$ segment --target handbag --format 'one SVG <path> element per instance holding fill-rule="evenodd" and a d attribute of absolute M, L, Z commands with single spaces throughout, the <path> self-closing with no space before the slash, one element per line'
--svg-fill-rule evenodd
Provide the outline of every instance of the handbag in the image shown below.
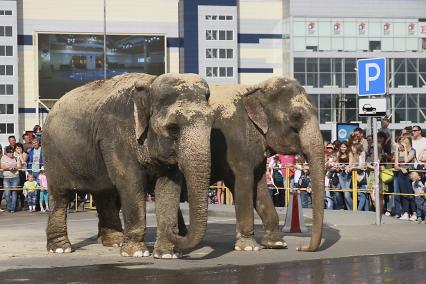
<path fill-rule="evenodd" d="M 382 171 L 381 169 L 380 176 L 379 174 L 381 182 L 383 182 L 385 184 L 391 184 L 393 182 L 394 176 L 394 171 L 393 173 L 392 169 L 383 169 Z"/>
<path fill-rule="evenodd" d="M 367 183 L 367 182 L 366 178 L 367 180 L 366 173 L 363 171 L 358 171 L 357 174 L 357 179 L 358 185 L 363 185 Z"/>

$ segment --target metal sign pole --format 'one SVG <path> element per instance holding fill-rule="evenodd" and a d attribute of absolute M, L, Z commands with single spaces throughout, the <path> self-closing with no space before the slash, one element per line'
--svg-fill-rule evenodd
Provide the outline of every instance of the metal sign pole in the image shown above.
<path fill-rule="evenodd" d="M 103 4 L 104 22 L 104 35 L 103 33 L 104 41 L 103 50 L 104 54 L 103 58 L 104 62 L 104 80 L 108 79 L 107 78 L 107 56 L 106 39 L 106 0 L 104 0 Z"/>
<path fill-rule="evenodd" d="M 377 123 L 377 117 L 373 117 L 373 134 L 374 156 L 374 170 L 375 178 L 374 183 L 375 197 L 376 203 L 375 201 L 376 215 L 376 225 L 381 225 L 381 204 L 380 200 L 379 183 L 379 165 L 378 152 Z"/>

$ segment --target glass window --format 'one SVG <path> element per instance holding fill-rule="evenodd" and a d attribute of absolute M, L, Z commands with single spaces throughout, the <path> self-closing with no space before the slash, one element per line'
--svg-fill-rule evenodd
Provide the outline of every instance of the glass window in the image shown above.
<path fill-rule="evenodd" d="M 11 84 L 7 84 L 6 87 L 6 94 L 9 95 L 13 95 L 13 85 Z"/>
<path fill-rule="evenodd" d="M 333 73 L 332 76 L 332 85 L 333 85 L 337 86 L 342 87 L 342 79 L 343 73 Z"/>
<path fill-rule="evenodd" d="M 416 73 L 407 73 L 407 85 L 411 86 L 416 87 L 418 86 L 417 81 L 418 76 L 417 75 Z"/>
<path fill-rule="evenodd" d="M 219 18 L 219 20 L 225 20 L 226 18 L 224 15 L 220 15 Z"/>
<path fill-rule="evenodd" d="M 401 121 L 405 121 L 407 120 L 406 117 L 406 113 L 405 109 L 395 109 L 395 122 L 398 123 Z"/>
<path fill-rule="evenodd" d="M 4 104 L 0 104 L 0 114 L 6 114 L 6 105 Z"/>
<path fill-rule="evenodd" d="M 227 49 L 227 58 L 233 58 L 233 49 Z"/>
<path fill-rule="evenodd" d="M 336 72 L 342 72 L 342 59 L 338 58 L 333 58 L 332 61 L 333 71 Z"/>
<path fill-rule="evenodd" d="M 13 108 L 13 104 L 7 104 L 6 111 L 7 114 L 13 114 L 14 113 Z"/>
<path fill-rule="evenodd" d="M 294 77 L 301 85 L 306 86 L 305 73 L 294 73 Z"/>
<path fill-rule="evenodd" d="M 320 73 L 320 87 L 329 86 L 331 85 L 331 73 Z"/>
<path fill-rule="evenodd" d="M 395 72 L 398 73 L 402 73 L 406 72 L 405 60 L 403 59 L 394 59 L 394 64 Z"/>
<path fill-rule="evenodd" d="M 319 99 L 320 97 L 320 108 L 331 108 L 332 106 L 331 102 L 332 98 L 332 95 L 330 94 L 320 94 Z"/>
<path fill-rule="evenodd" d="M 306 82 L 307 80 L 306 86 L 318 87 L 318 73 L 307 73 Z"/>
<path fill-rule="evenodd" d="M 0 123 L 0 133 L 2 134 L 6 134 L 7 133 L 6 128 L 6 124 L 4 123 Z"/>
<path fill-rule="evenodd" d="M 227 36 L 227 40 L 233 40 L 233 31 L 228 31 L 226 32 L 227 34 L 226 38 Z"/>
<path fill-rule="evenodd" d="M 416 122 L 416 123 L 419 122 L 418 112 L 417 109 L 407 109 L 407 120 L 413 122 L 413 123 Z"/>
<path fill-rule="evenodd" d="M 2 84 L 0 84 L 0 95 L 5 95 L 6 93 L 6 85 Z"/>
<path fill-rule="evenodd" d="M 419 71 L 422 72 L 426 72 L 426 59 L 419 59 Z M 426 81 L 426 78 L 425 79 Z"/>
<path fill-rule="evenodd" d="M 331 72 L 331 59 L 329 58 L 320 58 L 319 65 L 320 63 L 320 72 Z"/>
<path fill-rule="evenodd" d="M 5 67 L 7 66 L 3 65 L 0 65 L 0 75 L 5 75 Z"/>
<path fill-rule="evenodd" d="M 233 68 L 231 67 L 227 67 L 227 77 L 233 77 Z"/>
<path fill-rule="evenodd" d="M 6 36 L 11 37 L 12 35 L 12 27 L 10 26 L 6 26 L 5 29 L 5 34 Z"/>
<path fill-rule="evenodd" d="M 294 58 L 294 72 L 305 72 L 305 58 Z"/>
<path fill-rule="evenodd" d="M 5 11 L 4 10 L 0 10 L 0 15 L 4 15 L 5 13 Z"/>
<path fill-rule="evenodd" d="M 310 100 L 315 107 L 318 108 L 318 97 L 320 97 L 316 94 L 308 94 L 308 95 L 310 99 Z"/>
<path fill-rule="evenodd" d="M 219 40 L 225 40 L 226 38 L 226 31 L 220 30 L 219 33 Z"/>
<path fill-rule="evenodd" d="M 408 58 L 407 61 L 407 72 L 417 72 L 418 68 L 417 63 L 417 59 L 412 59 Z"/>
<path fill-rule="evenodd" d="M 6 124 L 6 130 L 8 134 L 13 134 L 14 132 L 14 125 L 13 123 L 10 123 Z"/>
<path fill-rule="evenodd" d="M 345 104 L 346 108 L 351 108 L 356 109 L 357 107 L 357 103 L 358 99 L 357 95 L 353 94 L 346 94 L 345 96 L 346 102 Z"/>
<path fill-rule="evenodd" d="M 4 36 L 5 34 L 5 27 L 4 26 L 0 26 L 0 36 Z"/>
<path fill-rule="evenodd" d="M 205 18 L 207 20 L 211 20 L 211 15 L 206 15 Z"/>
<path fill-rule="evenodd" d="M 220 67 L 219 70 L 219 76 L 222 77 L 226 77 L 226 68 L 224 67 Z"/>
<path fill-rule="evenodd" d="M 356 73 L 345 73 L 345 87 L 354 86 L 356 86 Z"/>
<path fill-rule="evenodd" d="M 11 46 L 6 46 L 6 56 L 13 56 L 13 47 Z"/>
<path fill-rule="evenodd" d="M 6 10 L 5 13 L 5 15 L 12 15 L 12 11 L 10 10 Z"/>
<path fill-rule="evenodd" d="M 349 108 L 345 109 L 345 118 L 346 122 L 355 121 L 357 121 L 357 109 L 352 109 Z"/>
<path fill-rule="evenodd" d="M 5 56 L 5 46 L 2 46 L 1 44 L 0 49 L 0 56 Z"/>
<path fill-rule="evenodd" d="M 410 108 L 416 108 L 418 107 L 417 98 L 418 98 L 418 94 L 407 94 L 407 107 Z"/>
<path fill-rule="evenodd" d="M 354 58 L 346 58 L 345 61 L 345 72 L 355 72 L 356 64 L 356 59 Z"/>
<path fill-rule="evenodd" d="M 13 66 L 11 65 L 6 65 L 6 75 L 11 76 L 13 75 Z"/>
<path fill-rule="evenodd" d="M 307 58 L 307 72 L 318 72 L 318 59 L 316 58 Z"/>
<path fill-rule="evenodd" d="M 219 49 L 219 58 L 226 58 L 226 49 Z"/>
<path fill-rule="evenodd" d="M 405 75 L 404 73 L 400 74 L 402 73 L 396 73 L 394 76 L 394 86 L 397 87 L 401 85 L 406 85 L 405 79 Z"/>
<path fill-rule="evenodd" d="M 332 110 L 330 109 L 320 109 L 320 123 L 324 123 L 329 121 L 333 121 L 332 116 Z"/>
<path fill-rule="evenodd" d="M 233 16 L 226 16 L 226 20 L 233 20 Z"/>

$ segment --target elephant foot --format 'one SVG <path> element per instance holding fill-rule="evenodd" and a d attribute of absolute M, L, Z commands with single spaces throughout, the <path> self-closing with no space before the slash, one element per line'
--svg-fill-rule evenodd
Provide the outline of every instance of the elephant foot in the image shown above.
<path fill-rule="evenodd" d="M 153 252 L 153 257 L 159 259 L 178 259 L 182 257 L 182 254 L 179 252 L 172 250 L 174 249 L 170 250 L 169 249 L 163 250 L 159 248 L 155 248 Z"/>
<path fill-rule="evenodd" d="M 120 252 L 122 256 L 129 257 L 148 257 L 150 254 L 144 243 L 136 242 L 125 242 L 121 247 L 121 248 Z"/>
<path fill-rule="evenodd" d="M 66 253 L 71 253 L 72 251 L 71 245 L 67 238 L 63 237 L 55 240 L 52 240 L 48 241 L 47 246 L 47 251 L 50 253 L 55 253 L 59 254 Z"/>
<path fill-rule="evenodd" d="M 103 231 L 98 237 L 97 241 L 104 246 L 111 247 L 121 247 L 123 243 L 123 234 L 122 232 L 114 231 Z"/>
<path fill-rule="evenodd" d="M 273 233 L 265 234 L 261 242 L 261 244 L 264 248 L 273 249 L 286 249 L 287 247 L 287 245 L 285 241 L 283 236 L 279 232 L 275 232 Z"/>
<path fill-rule="evenodd" d="M 254 238 L 240 238 L 236 241 L 234 249 L 238 251 L 259 251 L 261 248 Z"/>

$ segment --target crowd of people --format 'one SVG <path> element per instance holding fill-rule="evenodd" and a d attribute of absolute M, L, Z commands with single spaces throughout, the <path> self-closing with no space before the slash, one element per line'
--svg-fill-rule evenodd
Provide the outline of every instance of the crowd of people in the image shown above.
<path fill-rule="evenodd" d="M 0 144 L 0 206 L 4 197 L 6 208 L 4 209 L 0 208 L 1 212 L 6 211 L 12 213 L 18 210 L 24 210 L 28 209 L 31 213 L 37 210 L 44 212 L 49 210 L 48 193 L 47 179 L 44 170 L 44 165 L 42 155 L 42 130 L 40 126 L 36 125 L 31 132 L 27 132 L 22 135 L 22 141 L 18 143 L 15 136 L 8 136 L 8 144 L 4 148 Z"/>
<path fill-rule="evenodd" d="M 374 173 L 374 148 L 372 135 L 365 137 L 363 129 L 359 128 L 355 129 L 347 141 L 325 141 L 324 146 L 325 167 L 326 171 L 325 182 L 326 188 L 324 206 L 328 209 L 342 209 L 353 210 L 353 186 L 355 181 L 358 193 L 357 209 L 363 211 L 373 210 L 379 201 L 385 215 L 397 218 L 425 223 L 426 205 L 425 199 L 426 165 L 426 138 L 422 136 L 422 128 L 417 125 L 403 129 L 396 137 L 394 142 L 388 127 L 390 120 L 386 117 L 381 120 L 381 128 L 378 132 L 378 149 L 380 164 L 380 200 L 375 200 Z M 267 175 L 268 190 L 275 206 L 285 206 L 285 187 L 296 188 L 303 188 L 301 195 L 303 207 L 311 207 L 312 202 L 311 191 L 311 181 L 309 177 L 309 167 L 299 156 L 285 155 L 275 155 L 268 160 Z M 289 185 L 285 184 L 288 179 Z"/>

